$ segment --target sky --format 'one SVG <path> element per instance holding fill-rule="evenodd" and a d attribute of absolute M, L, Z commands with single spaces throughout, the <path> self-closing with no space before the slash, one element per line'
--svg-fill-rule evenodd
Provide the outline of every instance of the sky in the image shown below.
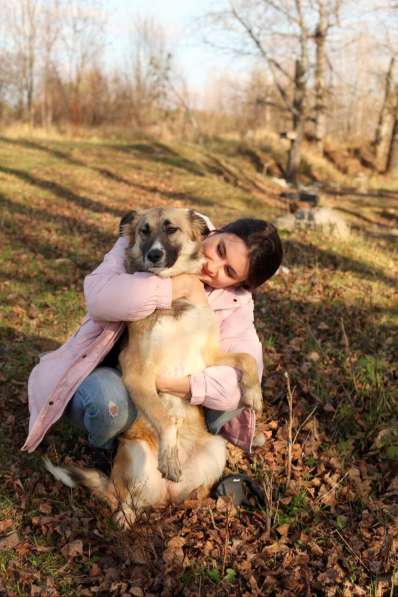
<path fill-rule="evenodd" d="M 195 27 L 195 19 L 213 10 L 228 5 L 227 0 L 103 0 L 102 4 L 107 17 L 107 64 L 123 65 L 128 52 L 128 32 L 135 17 L 151 16 L 164 27 L 177 64 L 191 90 L 199 101 L 202 94 L 206 88 L 214 87 L 214 81 L 222 75 L 230 75 L 229 79 L 243 79 L 251 67 L 249 59 L 237 61 L 237 58 L 210 47 L 203 42 L 199 33 L 191 35 L 199 30 L 198 26 Z M 383 0 L 345 0 L 343 15 L 344 28 L 336 33 L 338 37 L 357 28 L 372 30 L 378 29 L 376 15 L 370 9 L 376 5 L 380 5 Z M 339 51 L 340 61 L 346 62 L 345 57 Z M 339 64 L 335 64 L 335 70 L 339 70 Z M 350 48 L 347 55 L 352 56 Z M 392 37 L 396 38 L 396 31 Z M 211 80 L 213 86 L 208 84 Z"/>
<path fill-rule="evenodd" d="M 212 8 L 225 4 L 220 0 L 108 0 L 105 4 L 105 9 L 109 21 L 107 29 L 108 49 L 108 60 L 116 62 L 122 60 L 126 50 L 129 24 L 133 21 L 135 15 L 146 16 L 151 16 L 163 25 L 175 51 L 175 56 L 191 88 L 198 90 L 204 86 L 209 76 L 226 71 L 238 72 L 240 67 L 233 58 L 225 55 L 200 41 L 199 36 L 194 40 L 190 32 L 195 18 L 204 15 Z"/>

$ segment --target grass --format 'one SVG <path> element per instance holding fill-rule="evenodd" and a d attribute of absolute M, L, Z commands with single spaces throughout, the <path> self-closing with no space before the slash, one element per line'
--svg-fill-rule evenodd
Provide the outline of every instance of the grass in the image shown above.
<path fill-rule="evenodd" d="M 392 193 L 396 182 L 372 178 L 369 194 L 335 191 L 349 186 L 349 180 L 332 165 L 308 152 L 304 173 L 323 181 L 322 204 L 338 207 L 354 228 L 348 242 L 302 230 L 284 235 L 285 263 L 291 273 L 275 277 L 256 296 L 256 325 L 263 344 L 266 369 L 264 396 L 267 406 L 258 427 L 268 434 L 266 446 L 255 450 L 255 476 L 273 470 L 276 501 L 270 539 L 261 536 L 261 524 L 248 512 L 231 521 L 213 505 L 213 522 L 206 507 L 199 506 L 149 515 L 137 528 L 137 536 L 125 537 L 108 525 L 108 511 L 82 492 L 71 495 L 63 488 L 52 485 L 41 467 L 40 456 L 45 450 L 77 460 L 86 452 L 85 440 L 64 424 L 56 425 L 37 452 L 30 456 L 19 452 L 27 430 L 27 378 L 40 353 L 55 349 L 74 332 L 85 312 L 82 285 L 84 276 L 97 265 L 116 237 L 119 219 L 128 209 L 164 205 L 187 206 L 206 213 L 217 225 L 244 215 L 271 219 L 286 208 L 278 184 L 256 167 L 256 159 L 284 161 L 284 147 L 274 138 L 245 147 L 236 139 L 216 139 L 202 146 L 178 143 L 166 144 L 143 138 L 130 141 L 28 137 L 17 135 L 0 137 L 0 299 L 2 303 L 1 337 L 0 520 L 12 519 L 21 541 L 15 549 L 0 549 L 0 590 L 10 595 L 25 595 L 33 582 L 43 594 L 87 594 L 90 588 L 109 594 L 112 582 L 128 583 L 113 589 L 118 595 L 136 585 L 156 594 L 162 590 L 191 595 L 199 590 L 214 594 L 240 594 L 258 589 L 247 580 L 251 574 L 264 593 L 272 595 L 272 577 L 280 589 L 302 595 L 303 585 L 289 587 L 285 572 L 293 579 L 304 552 L 312 556 L 305 566 L 315 592 L 319 575 L 328 571 L 328 557 L 337 552 L 347 563 L 335 582 L 341 590 L 350 591 L 355 585 L 380 590 L 382 572 L 372 572 L 363 546 L 355 548 L 359 561 L 331 528 L 343 533 L 350 545 L 360 545 L 362 528 L 367 527 L 371 545 L 378 545 L 380 529 L 392 524 L 397 509 L 387 490 L 394 479 L 398 444 L 396 432 L 396 356 L 398 349 L 396 294 L 397 248 L 394 230 L 398 217 L 398 200 Z M 290 491 L 285 490 L 287 405 L 284 371 L 288 369 L 294 391 L 294 431 L 316 407 L 316 411 L 298 434 Z M 191 563 L 182 568 L 161 559 L 168 538 L 181 534 L 186 538 L 184 550 Z M 274 554 L 251 569 L 264 548 L 280 540 L 276 527 L 284 523 L 291 525 L 286 543 L 291 558 L 283 564 L 286 550 Z M 61 547 L 77 538 L 83 541 L 84 556 L 68 559 L 60 554 Z M 250 460 L 231 450 L 229 469 L 253 470 Z M 138 547 L 146 550 L 147 565 L 124 567 L 127 552 L 134 563 Z M 391 580 L 395 554 L 391 549 L 384 562 L 383 575 Z M 105 575 L 108 568 L 119 571 L 113 581 Z M 97 576 L 92 567 L 97 561 L 102 573 Z"/>

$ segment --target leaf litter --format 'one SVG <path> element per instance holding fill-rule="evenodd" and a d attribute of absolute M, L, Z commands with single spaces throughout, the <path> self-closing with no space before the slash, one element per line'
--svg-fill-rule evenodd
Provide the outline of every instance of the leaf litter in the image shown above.
<path fill-rule="evenodd" d="M 268 498 L 268 506 L 237 509 L 226 499 L 189 500 L 182 506 L 140 514 L 133 529 L 125 533 L 112 526 L 108 509 L 82 489 L 71 491 L 52 482 L 41 468 L 40 455 L 29 456 L 17 452 L 26 434 L 21 421 L 26 421 L 26 378 L 39 353 L 56 348 L 72 331 L 84 309 L 81 294 L 82 276 L 94 266 L 110 243 L 130 187 L 96 179 L 90 191 L 100 204 L 112 190 L 114 198 L 106 207 L 113 213 L 99 212 L 93 221 L 87 209 L 79 209 L 79 226 L 73 204 L 58 198 L 49 210 L 49 221 L 40 238 L 23 213 L 18 216 L 21 282 L 2 285 L 1 294 L 8 299 L 1 339 L 7 348 L 7 361 L 1 352 L 1 435 L 0 592 L 9 595 L 137 595 L 321 595 L 393 595 L 398 584 L 397 473 L 398 440 L 396 430 L 397 328 L 387 308 L 393 298 L 389 281 L 378 269 L 356 263 L 352 249 L 343 247 L 340 253 L 310 233 L 284 239 L 289 276 L 276 278 L 262 291 L 256 293 L 256 323 L 264 348 L 266 371 L 263 386 L 265 408 L 257 428 L 266 440 L 249 457 L 230 445 L 226 473 L 245 472 L 261 484 Z M 91 465 L 86 443 L 61 424 L 51 431 L 40 451 L 49 450 L 57 460 L 68 455 L 72 461 Z M 185 182 L 170 171 L 156 191 L 146 189 L 136 206 L 165 202 Z M 102 159 L 110 160 L 109 168 L 123 168 L 114 155 L 92 147 L 88 168 Z M 132 167 L 131 181 L 151 189 L 150 172 Z M 16 242 L 6 231 L 13 225 L 10 214 L 6 215 L 4 252 Z M 50 205 L 47 198 L 35 197 L 30 188 L 32 209 Z M 18 281 L 16 265 L 6 258 L 3 267 Z M 222 223 L 226 212 L 216 205 L 210 216 Z M 289 411 L 285 371 L 289 375 L 293 401 Z M 86 246 L 73 243 L 76 232 L 86 234 Z M 55 248 L 54 256 L 47 254 L 43 239 Z M 358 246 L 366 248 L 366 241 L 359 239 Z M 384 253 L 388 247 L 380 244 L 377 249 Z M 185 205 L 184 199 L 175 199 L 175 204 Z M 86 159 L 77 144 L 75 151 Z M 59 228 L 50 225 L 52 217 Z M 62 299 L 69 290 L 68 301 Z"/>

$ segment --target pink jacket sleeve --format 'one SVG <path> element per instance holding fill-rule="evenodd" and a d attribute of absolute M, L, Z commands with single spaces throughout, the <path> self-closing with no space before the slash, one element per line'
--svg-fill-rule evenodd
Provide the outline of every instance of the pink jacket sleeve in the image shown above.
<path fill-rule="evenodd" d="M 239 381 L 240 374 L 238 370 L 228 366 L 216 366 L 206 368 L 203 372 L 190 376 L 191 398 L 191 404 L 204 406 L 216 410 L 230 410 L 238 408 L 241 396 Z M 223 322 L 220 330 L 221 348 L 227 352 L 243 352 L 251 354 L 257 360 L 259 378 L 260 382 L 263 371 L 263 362 L 262 347 L 255 329 L 253 319 L 253 304 L 243 305 L 232 312 Z"/>
<path fill-rule="evenodd" d="M 127 274 L 125 268 L 125 251 L 127 244 L 126 238 L 119 238 L 111 250 L 106 254 L 102 263 L 84 279 L 84 293 L 89 314 L 94 320 L 111 322 L 132 321 L 142 319 L 149 315 L 157 308 L 170 308 L 172 300 L 172 284 L 170 279 L 163 279 L 155 275 L 145 273 Z"/>

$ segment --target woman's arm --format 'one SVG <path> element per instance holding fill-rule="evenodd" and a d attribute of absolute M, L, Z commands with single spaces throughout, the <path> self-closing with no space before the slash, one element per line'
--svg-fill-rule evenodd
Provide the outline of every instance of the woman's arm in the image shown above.
<path fill-rule="evenodd" d="M 196 405 L 201 405 L 214 410 L 232 410 L 238 408 L 241 398 L 241 391 L 239 383 L 240 377 L 240 373 L 237 369 L 227 366 L 207 367 L 203 372 L 190 376 L 190 382 L 191 396 L 190 403 Z M 263 362 L 262 347 L 257 337 L 255 338 L 250 335 L 245 337 L 230 339 L 227 347 L 221 346 L 228 352 L 244 352 L 250 354 L 255 358 L 258 367 L 259 381 L 261 381 L 263 370 Z"/>
<path fill-rule="evenodd" d="M 127 245 L 127 240 L 120 237 L 111 250 L 106 254 L 102 263 L 90 274 L 84 279 L 84 293 L 89 314 L 94 319 L 100 321 L 133 321 L 145 318 L 157 309 L 170 307 L 173 300 L 185 297 L 199 305 L 205 295 L 203 285 L 195 275 L 181 275 L 171 279 L 164 279 L 149 273 L 143 273 L 127 274 L 125 267 L 125 252 Z"/>
<path fill-rule="evenodd" d="M 156 380 L 157 391 L 160 393 L 169 393 L 177 396 L 184 399 L 189 400 L 191 397 L 190 376 L 186 376 L 177 378 L 166 377 L 162 376 L 158 376 Z"/>
<path fill-rule="evenodd" d="M 101 321 L 131 321 L 141 319 L 149 315 L 157 308 L 169 308 L 172 300 L 172 287 L 170 279 L 162 279 L 157 276 L 147 273 L 127 274 L 125 267 L 125 252 L 127 245 L 127 239 L 119 238 L 111 250 L 106 254 L 102 263 L 90 274 L 84 279 L 84 293 L 89 314 L 93 319 Z"/>
<path fill-rule="evenodd" d="M 216 410 L 231 410 L 238 407 L 241 397 L 241 392 L 239 383 L 240 371 L 228 366 L 213 366 L 197 374 L 180 378 L 167 378 L 160 376 L 157 380 L 158 391 L 172 393 L 188 400 L 195 405 L 201 405 Z M 251 303 L 237 309 L 223 322 L 220 332 L 221 348 L 228 352 L 244 352 L 252 355 L 257 361 L 259 377 L 260 382 L 263 371 L 263 360 L 262 347 L 257 335 L 253 321 L 253 307 Z"/>

